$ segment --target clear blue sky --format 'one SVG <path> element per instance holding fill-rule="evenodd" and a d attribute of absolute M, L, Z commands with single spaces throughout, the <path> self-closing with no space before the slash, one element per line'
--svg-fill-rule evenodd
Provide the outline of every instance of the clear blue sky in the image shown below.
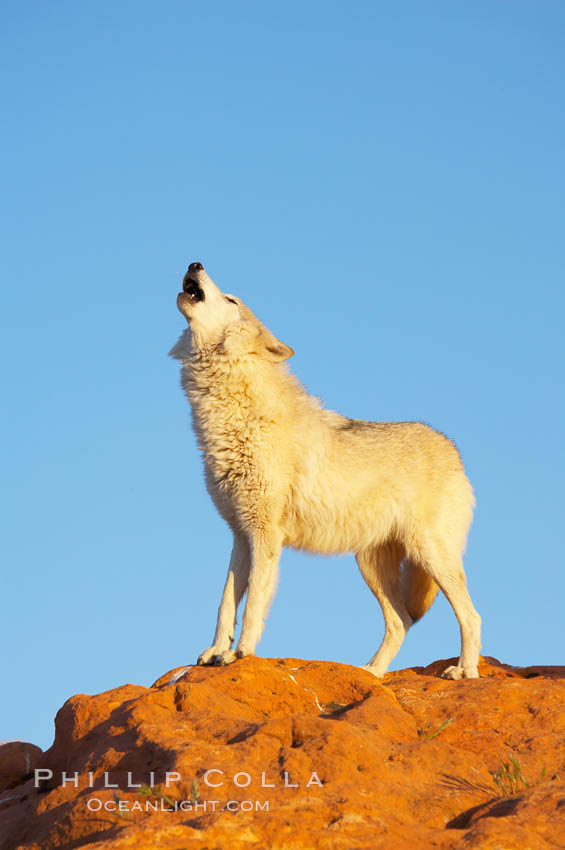
<path fill-rule="evenodd" d="M 484 621 L 484 653 L 514 664 L 563 663 L 563 354 L 565 9 L 557 2 L 320 2 L 44 2 L 21 1 L 3 7 L 2 266 L 2 556 L 3 698 L 0 708 L 0 739 L 23 738 L 45 747 L 51 743 L 55 712 L 72 693 L 103 691 L 126 682 L 148 684 L 173 666 L 191 663 L 211 641 L 231 540 L 206 493 L 176 365 L 166 354 L 185 325 L 174 304 L 188 262 L 201 260 L 223 289 L 238 293 L 277 335 L 297 351 L 290 365 L 309 389 L 343 414 L 366 419 L 426 421 L 456 439 L 476 491 L 477 509 L 466 560 L 471 593 Z M 259 652 L 263 655 L 330 659 L 365 664 L 382 636 L 382 615 L 351 557 L 327 559 L 285 552 L 280 586 Z M 408 637 L 393 666 L 421 665 L 459 653 L 459 627 L 442 598 Z"/>

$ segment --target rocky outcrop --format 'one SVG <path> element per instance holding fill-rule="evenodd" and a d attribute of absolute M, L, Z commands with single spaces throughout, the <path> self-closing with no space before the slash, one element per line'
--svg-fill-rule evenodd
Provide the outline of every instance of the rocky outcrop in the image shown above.
<path fill-rule="evenodd" d="M 19 785 L 32 775 L 33 770 L 42 754 L 42 750 L 32 744 L 20 741 L 11 741 L 0 744 L 0 792 Z"/>
<path fill-rule="evenodd" d="M 184 667 L 165 674 L 150 688 L 130 684 L 95 696 L 74 695 L 57 713 L 55 743 L 37 761 L 38 779 L 21 777 L 0 795 L 0 846 L 5 850 L 39 850 L 81 848 L 202 848 L 362 848 L 410 850 L 417 847 L 540 850 L 565 846 L 565 668 L 516 668 L 483 658 L 480 680 L 446 681 L 438 675 L 454 659 L 388 674 L 382 682 L 363 669 L 335 663 L 284 659 L 245 658 L 225 668 Z"/>

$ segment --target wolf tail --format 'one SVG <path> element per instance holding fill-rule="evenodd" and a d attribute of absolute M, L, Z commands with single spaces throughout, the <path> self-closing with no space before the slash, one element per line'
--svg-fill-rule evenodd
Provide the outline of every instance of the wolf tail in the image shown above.
<path fill-rule="evenodd" d="M 401 590 L 408 613 L 414 622 L 422 618 L 431 606 L 438 592 L 438 586 L 431 576 L 417 564 L 406 558 L 402 564 L 401 579 Z"/>

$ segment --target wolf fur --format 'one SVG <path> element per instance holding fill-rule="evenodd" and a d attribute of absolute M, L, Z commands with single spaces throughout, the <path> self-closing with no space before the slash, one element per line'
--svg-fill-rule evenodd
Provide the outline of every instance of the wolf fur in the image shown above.
<path fill-rule="evenodd" d="M 324 408 L 318 399 L 308 394 L 284 363 L 294 351 L 274 337 L 239 298 L 221 292 L 198 262 L 190 266 L 176 303 L 190 324 L 169 354 L 181 363 L 181 382 L 191 406 L 195 433 L 203 455 L 206 485 L 216 507 L 233 532 L 233 547 L 212 645 L 199 655 L 198 664 L 226 664 L 255 652 L 276 585 L 279 559 L 283 546 L 324 554 L 354 553 L 363 578 L 381 605 L 385 622 L 385 638 L 365 668 L 380 678 L 386 671 L 411 625 L 426 613 L 440 587 L 454 609 L 461 631 L 461 655 L 457 665 L 448 667 L 442 675 L 452 679 L 477 677 L 480 645 L 480 620 L 468 593 L 462 559 L 474 504 L 473 492 L 455 445 L 446 436 L 419 422 L 370 422 L 349 419 Z M 238 644 L 233 648 L 237 609 L 246 590 L 247 596 Z"/>

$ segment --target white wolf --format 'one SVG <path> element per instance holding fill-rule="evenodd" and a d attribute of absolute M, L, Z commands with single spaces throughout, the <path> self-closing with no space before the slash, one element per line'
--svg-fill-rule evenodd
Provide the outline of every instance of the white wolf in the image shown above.
<path fill-rule="evenodd" d="M 420 422 L 372 422 L 352 420 L 323 408 L 319 400 L 309 395 L 284 364 L 294 351 L 274 337 L 239 298 L 222 293 L 198 262 L 190 264 L 176 303 L 189 325 L 169 354 L 182 363 L 181 382 L 192 407 L 194 429 L 203 454 L 206 484 L 214 504 L 233 532 L 233 548 L 212 645 L 199 656 L 198 664 L 222 665 L 254 653 L 277 581 L 279 556 L 284 545 L 323 554 L 354 552 L 363 577 L 382 607 L 385 623 L 385 638 L 365 668 L 379 677 L 385 673 L 411 625 L 426 613 L 440 587 L 453 607 L 461 632 L 461 655 L 457 665 L 448 667 L 441 675 L 453 679 L 477 677 L 480 645 L 480 620 L 468 593 L 462 559 L 475 500 L 457 449 L 449 439 Z M 237 608 L 246 590 L 247 595 L 240 637 L 233 650 Z"/>

